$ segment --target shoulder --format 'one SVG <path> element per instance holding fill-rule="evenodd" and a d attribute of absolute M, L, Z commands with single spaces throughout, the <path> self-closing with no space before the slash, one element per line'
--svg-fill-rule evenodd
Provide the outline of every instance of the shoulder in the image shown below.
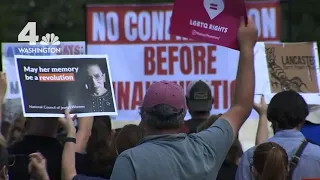
<path fill-rule="evenodd" d="M 312 143 L 308 143 L 307 146 L 306 151 L 302 154 L 307 157 L 308 157 L 308 158 L 319 162 L 320 164 L 320 146 L 317 145 Z"/>
<path fill-rule="evenodd" d="M 256 147 L 256 146 L 249 148 L 248 150 L 243 153 L 241 157 L 241 161 L 239 165 L 242 163 L 247 162 L 251 163 L 253 156 L 254 151 Z"/>
<path fill-rule="evenodd" d="M 82 175 L 77 175 L 73 177 L 72 180 L 108 180 L 106 179 L 101 178 L 97 177 L 90 177 Z"/>

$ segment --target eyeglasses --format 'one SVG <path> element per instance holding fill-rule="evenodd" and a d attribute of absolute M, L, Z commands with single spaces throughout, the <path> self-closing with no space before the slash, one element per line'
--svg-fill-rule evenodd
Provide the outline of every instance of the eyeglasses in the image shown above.
<path fill-rule="evenodd" d="M 93 76 L 89 76 L 89 80 L 95 79 L 94 80 L 98 81 L 102 80 L 104 76 L 102 75 L 104 74 L 94 74 Z"/>

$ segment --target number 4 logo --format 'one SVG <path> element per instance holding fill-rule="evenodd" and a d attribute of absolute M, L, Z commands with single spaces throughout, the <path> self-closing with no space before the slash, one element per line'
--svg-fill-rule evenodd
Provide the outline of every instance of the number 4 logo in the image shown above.
<path fill-rule="evenodd" d="M 18 42 L 29 42 L 30 45 L 36 45 L 36 41 L 37 42 L 39 41 L 39 37 L 36 33 L 36 22 L 28 22 L 26 25 L 19 34 L 18 37 Z"/>

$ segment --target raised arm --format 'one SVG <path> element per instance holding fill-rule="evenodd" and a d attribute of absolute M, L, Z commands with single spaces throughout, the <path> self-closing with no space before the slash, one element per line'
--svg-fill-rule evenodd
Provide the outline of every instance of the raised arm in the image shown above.
<path fill-rule="evenodd" d="M 250 114 L 253 106 L 254 93 L 255 87 L 254 55 L 253 50 L 256 43 L 258 35 L 257 30 L 253 21 L 252 18 L 249 17 L 247 25 L 242 18 L 238 32 L 238 39 L 240 47 L 240 53 L 235 87 L 233 97 L 233 101 L 229 110 L 219 118 L 225 119 L 229 122 L 232 127 L 233 131 L 233 139 L 235 138 L 239 130 L 243 124 Z"/>
<path fill-rule="evenodd" d="M 93 123 L 93 117 L 83 117 L 78 119 L 79 124 L 78 122 L 78 131 L 76 134 L 76 140 L 77 142 L 75 146 L 75 151 L 79 153 L 85 153 L 86 151 L 87 144 L 90 137 Z"/>
<path fill-rule="evenodd" d="M 7 81 L 6 74 L 2 72 L 0 72 L 0 130 L 1 128 L 2 123 L 3 119 L 2 121 L 3 114 L 2 113 L 4 112 L 2 112 L 4 101 L 5 96 L 7 88 Z"/>
<path fill-rule="evenodd" d="M 255 145 L 258 145 L 267 141 L 269 136 L 268 128 L 267 111 L 267 105 L 265 101 L 264 97 L 262 94 L 261 99 L 259 104 L 255 103 L 254 102 L 254 107 L 255 111 L 259 114 L 259 118 L 258 129 L 257 129 Z"/>

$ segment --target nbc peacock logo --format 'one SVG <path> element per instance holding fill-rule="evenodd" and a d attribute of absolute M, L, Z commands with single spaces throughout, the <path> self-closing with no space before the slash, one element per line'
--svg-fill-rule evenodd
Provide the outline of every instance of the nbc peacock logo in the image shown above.
<path fill-rule="evenodd" d="M 41 45 L 60 45 L 59 37 L 57 36 L 53 33 L 49 34 L 51 33 L 48 33 L 44 36 L 42 36 L 42 40 L 40 42 Z"/>

